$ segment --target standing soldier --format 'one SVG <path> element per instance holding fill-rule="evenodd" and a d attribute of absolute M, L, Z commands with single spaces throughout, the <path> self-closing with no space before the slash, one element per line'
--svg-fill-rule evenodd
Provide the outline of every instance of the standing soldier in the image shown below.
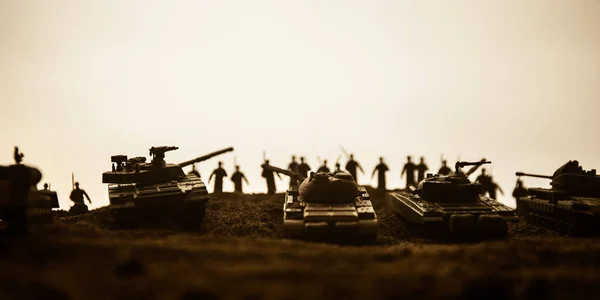
<path fill-rule="evenodd" d="M 222 193 L 223 191 L 223 178 L 228 176 L 227 172 L 222 168 L 222 163 L 220 160 L 218 163 L 218 168 L 213 171 L 209 178 L 208 182 L 209 184 L 214 175 L 215 177 L 215 183 L 213 193 Z"/>
<path fill-rule="evenodd" d="M 447 162 L 446 160 L 442 160 L 442 165 L 438 172 L 438 174 L 443 175 L 448 175 L 453 171 L 447 166 Z"/>
<path fill-rule="evenodd" d="M 294 155 L 293 154 L 291 163 L 288 166 L 288 170 L 297 173 L 298 171 L 299 164 L 296 161 L 296 156 Z M 290 186 L 295 186 L 298 184 L 296 179 L 290 177 Z"/>
<path fill-rule="evenodd" d="M 504 195 L 503 191 L 497 183 L 492 180 L 494 179 L 490 176 L 489 175 L 490 181 L 490 186 L 488 190 L 489 197 L 493 199 L 497 199 L 497 195 L 496 192 L 498 191 L 503 195 Z"/>
<path fill-rule="evenodd" d="M 382 191 L 386 191 L 386 176 L 385 172 L 389 171 L 389 169 L 387 165 L 383 162 L 383 157 L 379 157 L 380 162 L 375 168 L 372 173 L 372 177 L 374 177 L 375 173 L 378 172 L 378 189 Z"/>
<path fill-rule="evenodd" d="M 527 196 L 528 194 L 527 190 L 523 185 L 523 183 L 519 178 L 516 183 L 516 186 L 514 190 L 513 191 L 512 196 L 516 199 Z"/>
<path fill-rule="evenodd" d="M 308 174 L 311 169 L 310 167 L 306 162 L 305 164 L 305 159 L 304 157 L 300 157 L 300 163 L 298 166 L 298 173 L 304 177 L 308 177 Z"/>
<path fill-rule="evenodd" d="M 350 158 L 345 167 L 346 170 L 351 174 L 355 181 L 356 182 L 358 183 L 357 176 L 357 167 L 364 175 L 364 172 L 362 168 L 359 163 L 354 160 L 354 158 L 353 154 L 350 154 L 349 158 Z"/>
<path fill-rule="evenodd" d="M 84 199 L 84 195 L 85 197 L 91 205 L 91 202 L 90 198 L 86 192 L 85 191 L 85 190 L 79 188 L 79 183 L 75 181 L 75 189 L 71 192 L 70 196 L 70 200 L 74 201 L 74 206 L 71 207 L 70 212 L 77 214 L 88 212 L 88 208 L 86 204 L 85 206 Z"/>
<path fill-rule="evenodd" d="M 247 179 L 243 173 L 239 171 L 240 167 L 237 165 L 235 166 L 236 170 L 233 174 L 232 173 L 231 180 L 234 184 L 234 191 L 237 193 L 243 193 L 243 181 L 245 181 L 249 186 L 249 183 Z"/>
<path fill-rule="evenodd" d="M 407 156 L 407 162 L 403 168 L 400 179 L 401 177 L 401 180 L 403 176 L 406 172 L 406 188 L 409 188 L 409 186 L 415 186 L 415 182 L 414 174 L 416 169 L 416 165 L 411 161 L 411 156 Z"/>
<path fill-rule="evenodd" d="M 319 172 L 324 172 L 329 173 L 330 171 L 330 170 L 327 166 L 327 160 L 323 160 L 323 165 L 319 167 L 320 168 L 316 171 Z"/>
<path fill-rule="evenodd" d="M 425 177 L 425 173 L 428 169 L 427 165 L 424 162 L 424 157 L 420 157 L 420 163 L 416 166 L 417 170 L 417 183 L 421 182 Z"/>
<path fill-rule="evenodd" d="M 262 175 L 266 180 L 267 184 L 267 193 L 270 194 L 275 194 L 276 188 L 274 174 L 276 174 L 281 180 L 281 176 L 277 173 L 273 172 L 273 171 L 266 168 L 264 167 L 269 165 L 269 160 L 265 160 L 265 162 L 261 167 L 263 168 Z"/>

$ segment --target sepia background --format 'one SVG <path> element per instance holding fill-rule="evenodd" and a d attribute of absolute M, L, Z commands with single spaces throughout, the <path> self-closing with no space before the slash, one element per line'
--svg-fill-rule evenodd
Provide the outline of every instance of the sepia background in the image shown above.
<path fill-rule="evenodd" d="M 515 170 L 549 174 L 569 159 L 578 159 L 585 169 L 600 168 L 600 118 L 600 4 L 597 0 L 425 1 L 147 1 L 0 1 L 0 164 L 10 164 L 15 144 L 25 153 L 25 163 L 41 168 L 44 178 L 58 193 L 62 209 L 68 209 L 72 172 L 91 197 L 94 207 L 108 205 L 107 188 L 101 181 L 101 173 L 111 169 L 110 155 L 147 156 L 150 146 L 173 145 L 181 148 L 167 154 L 167 161 L 179 162 L 233 145 L 236 151 L 198 165 L 205 180 L 220 159 L 231 176 L 235 157 L 251 183 L 246 191 L 265 192 L 266 184 L 259 172 L 264 150 L 273 165 L 286 167 L 292 154 L 305 156 L 314 170 L 318 167 L 317 156 L 328 159 L 330 169 L 341 153 L 340 145 L 354 154 L 369 176 L 359 176 L 359 183 L 377 184 L 369 178 L 379 156 L 384 156 L 389 166 L 388 187 L 404 187 L 399 174 L 408 154 L 425 157 L 430 169 L 437 172 L 441 154 L 450 161 L 489 159 L 494 163 L 487 167 L 505 192 L 502 202 L 515 206 L 510 195 L 515 183 Z M 526 185 L 547 185 L 547 179 L 525 179 Z M 278 182 L 278 191 L 284 191 L 286 180 Z M 230 180 L 225 181 L 225 191 L 233 190 Z"/>

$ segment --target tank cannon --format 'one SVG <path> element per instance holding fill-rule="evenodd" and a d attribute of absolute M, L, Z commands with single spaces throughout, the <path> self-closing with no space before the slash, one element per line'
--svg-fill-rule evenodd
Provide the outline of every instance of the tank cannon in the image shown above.
<path fill-rule="evenodd" d="M 600 178 L 594 169 L 584 171 L 577 160 L 571 160 L 557 169 L 552 176 L 533 174 L 521 172 L 515 172 L 516 176 L 521 176 L 550 179 L 551 188 L 542 188 L 538 187 L 526 189 L 527 193 L 516 199 L 519 214 L 523 216 L 527 222 L 552 229 L 572 235 L 600 235 Z"/>
<path fill-rule="evenodd" d="M 288 176 L 293 179 L 300 181 L 303 181 L 307 178 L 298 173 L 288 170 L 287 170 L 270 165 L 263 165 L 264 168 L 278 173 L 281 174 Z M 310 173 L 313 174 L 315 173 Z"/>
<path fill-rule="evenodd" d="M 229 152 L 234 151 L 234 147 L 230 147 L 224 149 L 207 154 L 203 156 L 198 157 L 178 164 L 179 166 L 184 167 L 207 160 L 216 156 Z"/>
<path fill-rule="evenodd" d="M 515 175 L 521 177 L 519 176 L 532 177 L 539 178 L 548 179 L 552 180 L 554 178 L 553 176 L 545 175 L 532 174 L 528 173 L 520 172 L 516 172 Z"/>

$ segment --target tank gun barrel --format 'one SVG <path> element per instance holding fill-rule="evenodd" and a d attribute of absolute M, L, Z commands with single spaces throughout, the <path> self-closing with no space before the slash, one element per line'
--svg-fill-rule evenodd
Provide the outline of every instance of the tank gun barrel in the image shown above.
<path fill-rule="evenodd" d="M 307 178 L 298 173 L 283 169 L 274 166 L 268 165 L 263 165 L 263 167 L 269 170 L 282 174 L 286 175 L 294 179 L 301 181 L 302 181 Z"/>
<path fill-rule="evenodd" d="M 178 164 L 182 167 L 188 166 L 196 163 L 204 161 L 216 156 L 220 155 L 224 153 L 233 151 L 234 149 L 233 147 L 229 147 L 221 150 L 210 153 L 206 155 L 195 158 Z"/>
<path fill-rule="evenodd" d="M 476 167 L 473 169 L 475 169 L 484 164 L 491 164 L 491 161 L 482 160 L 480 161 L 475 162 L 457 161 L 455 165 L 456 172 L 459 172 L 462 167 L 468 166 L 472 166 Z M 471 171 L 469 174 L 472 173 Z"/>
<path fill-rule="evenodd" d="M 516 172 L 515 175 L 518 176 L 523 176 L 532 177 L 548 179 L 553 179 L 553 176 L 544 175 L 532 174 L 521 172 Z"/>

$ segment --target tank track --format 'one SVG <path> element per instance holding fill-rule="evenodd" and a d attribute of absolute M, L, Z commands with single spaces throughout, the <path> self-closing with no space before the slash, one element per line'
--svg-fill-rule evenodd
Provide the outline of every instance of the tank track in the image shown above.
<path fill-rule="evenodd" d="M 578 229 L 568 222 L 550 217 L 540 214 L 532 212 L 521 213 L 521 215 L 527 224 L 529 224 L 549 229 L 566 235 L 573 236 L 583 235 L 584 231 Z"/>

